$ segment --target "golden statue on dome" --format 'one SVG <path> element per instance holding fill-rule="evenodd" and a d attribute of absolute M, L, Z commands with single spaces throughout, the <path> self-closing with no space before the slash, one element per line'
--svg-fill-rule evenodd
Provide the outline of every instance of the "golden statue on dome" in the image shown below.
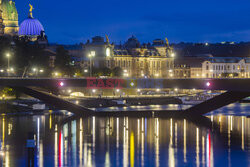
<path fill-rule="evenodd" d="M 30 14 L 30 17 L 33 18 L 33 14 L 32 11 L 34 10 L 33 5 L 29 4 L 30 8 L 29 10 Z"/>
<path fill-rule="evenodd" d="M 109 38 L 107 34 L 105 34 L 107 44 L 111 43 L 110 42 Z"/>
<path fill-rule="evenodd" d="M 165 39 L 167 47 L 168 45 L 169 47 L 169 42 L 167 37 Z"/>

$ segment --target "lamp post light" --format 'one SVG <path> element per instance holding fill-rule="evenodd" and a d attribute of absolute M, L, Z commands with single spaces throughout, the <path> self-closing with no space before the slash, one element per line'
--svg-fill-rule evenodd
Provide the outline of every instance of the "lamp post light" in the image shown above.
<path fill-rule="evenodd" d="M 89 55 L 90 63 L 90 77 L 92 77 L 92 67 L 93 63 L 92 62 L 92 58 L 95 57 L 95 51 L 91 51 Z"/>
<path fill-rule="evenodd" d="M 173 58 L 175 57 L 175 53 L 173 51 L 171 54 L 172 59 Z"/>
<path fill-rule="evenodd" d="M 6 56 L 8 60 L 8 67 L 7 72 L 9 77 L 9 70 L 10 72 L 9 68 L 10 64 L 9 61 L 10 57 L 10 53 L 7 53 Z"/>
<path fill-rule="evenodd" d="M 37 68 L 33 68 L 33 72 L 35 75 L 36 77 L 37 75 Z"/>

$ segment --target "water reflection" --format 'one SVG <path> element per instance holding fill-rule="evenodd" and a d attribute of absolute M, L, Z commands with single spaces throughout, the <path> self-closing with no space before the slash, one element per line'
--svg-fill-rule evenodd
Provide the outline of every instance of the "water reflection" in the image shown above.
<path fill-rule="evenodd" d="M 118 118 L 114 117 L 106 118 L 93 117 L 76 119 L 61 125 L 60 121 L 63 117 L 51 115 L 46 116 L 27 117 L 13 117 L 15 118 L 2 117 L 0 122 L 1 145 L 1 149 L 0 160 L 1 166 L 25 166 L 26 160 L 26 141 L 28 132 L 33 131 L 36 133 L 36 164 L 39 166 L 163 166 L 205 166 L 209 167 L 222 165 L 225 166 L 233 166 L 241 164 L 245 166 L 249 165 L 250 123 L 250 119 L 245 117 L 227 116 L 214 116 L 209 118 L 213 123 L 215 128 L 211 129 L 199 126 L 185 119 L 177 119 L 171 118 L 167 119 L 159 118 L 134 118 L 122 117 Z"/>

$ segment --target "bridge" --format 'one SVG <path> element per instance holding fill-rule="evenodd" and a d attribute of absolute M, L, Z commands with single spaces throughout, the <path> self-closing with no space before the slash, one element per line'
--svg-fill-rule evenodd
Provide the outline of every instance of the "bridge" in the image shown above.
<path fill-rule="evenodd" d="M 121 112 L 99 112 L 93 111 L 83 106 L 78 105 L 61 98 L 52 94 L 41 91 L 36 88 L 43 88 L 51 91 L 52 92 L 57 92 L 57 90 L 63 87 L 80 87 L 90 89 L 132 89 L 159 88 L 163 89 L 170 88 L 187 89 L 216 90 L 222 90 L 227 91 L 211 99 L 203 102 L 190 108 L 180 112 L 170 112 L 167 114 L 174 115 L 182 115 L 193 116 L 202 115 L 227 105 L 233 103 L 250 96 L 250 79 L 188 79 L 135 79 L 131 78 L 127 79 L 113 78 L 100 79 L 94 78 L 34 78 L 0 78 L 0 86 L 5 86 L 12 87 L 26 94 L 41 100 L 58 108 L 67 110 L 72 112 L 77 115 L 115 115 L 113 116 L 122 115 L 137 115 L 142 113 L 146 115 L 152 115 L 153 114 L 161 116 L 164 112 L 159 111 L 153 112 L 146 111 L 140 113 L 131 111 Z"/>

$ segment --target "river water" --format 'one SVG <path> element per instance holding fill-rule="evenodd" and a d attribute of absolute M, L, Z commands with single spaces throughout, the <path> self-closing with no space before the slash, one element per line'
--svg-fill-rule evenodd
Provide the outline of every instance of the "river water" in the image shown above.
<path fill-rule="evenodd" d="M 214 112 L 206 117 L 211 120 L 213 126 L 209 127 L 185 119 L 165 118 L 150 118 L 110 117 L 99 117 L 77 118 L 68 121 L 65 116 L 49 114 L 38 116 L 14 116 L 16 117 L 4 116 L 0 116 L 0 131 L 1 147 L 0 160 L 1 166 L 27 166 L 27 153 L 26 142 L 29 131 L 36 133 L 36 144 L 34 156 L 35 162 L 35 166 L 135 166 L 202 166 L 210 167 L 215 166 L 250 166 L 250 118 L 245 117 L 249 112 L 250 105 L 245 104 L 234 104 Z"/>

